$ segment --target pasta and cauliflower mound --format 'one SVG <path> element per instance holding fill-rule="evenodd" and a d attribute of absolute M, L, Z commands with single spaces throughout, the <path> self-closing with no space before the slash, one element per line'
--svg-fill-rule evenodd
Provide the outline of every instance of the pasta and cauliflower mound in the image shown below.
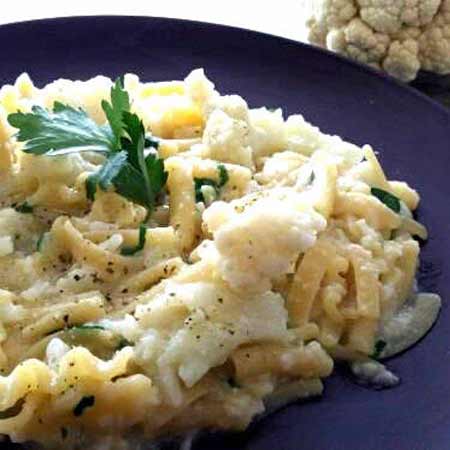
<path fill-rule="evenodd" d="M 321 379 L 331 374 L 334 360 L 364 361 L 375 352 L 380 330 L 398 311 L 413 291 L 420 245 L 412 236 L 426 237 L 426 230 L 411 217 L 420 196 L 404 182 L 387 180 L 371 146 L 357 146 L 321 132 L 298 114 L 284 119 L 281 109 L 252 108 L 238 95 L 220 95 L 201 70 L 195 70 L 183 81 L 142 83 L 136 75 L 126 74 L 123 84 L 130 97 L 131 111 L 141 117 L 146 132 L 152 134 L 153 150 L 164 163 L 167 180 L 149 209 L 119 193 L 120 183 L 97 187 L 94 195 L 89 195 L 87 179 L 104 163 L 104 154 L 86 151 L 56 155 L 28 151 L 8 115 L 31 112 L 33 106 L 50 109 L 57 102 L 84 110 L 98 126 L 107 123 L 101 100 L 108 100 L 114 82 L 101 76 L 85 81 L 58 80 L 39 90 L 26 75 L 21 75 L 13 86 L 4 86 L 0 92 L 0 371 L 0 431 L 16 442 L 36 441 L 49 448 L 65 448 L 107 437 L 119 447 L 121 437 L 137 430 L 148 438 L 199 428 L 244 429 L 271 399 L 294 399 L 321 394 Z"/>

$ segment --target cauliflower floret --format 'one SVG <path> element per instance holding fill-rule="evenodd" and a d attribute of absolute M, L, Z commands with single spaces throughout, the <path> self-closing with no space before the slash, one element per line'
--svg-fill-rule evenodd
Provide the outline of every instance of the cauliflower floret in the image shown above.
<path fill-rule="evenodd" d="M 309 8 L 305 11 L 307 19 L 306 24 L 309 31 L 309 40 L 317 45 L 326 46 L 327 34 L 329 30 L 341 27 L 350 21 L 357 13 L 357 9 L 353 0 L 310 0 L 308 5 L 304 4 Z"/>
<path fill-rule="evenodd" d="M 214 98 L 212 102 L 208 105 L 207 110 L 207 114 L 210 115 L 213 111 L 218 110 L 222 111 L 235 120 L 239 120 L 244 122 L 248 124 L 249 120 L 249 112 L 247 103 L 241 96 L 237 95 L 226 95 L 220 96 Z"/>
<path fill-rule="evenodd" d="M 259 199 L 241 212 L 231 211 L 230 206 L 222 202 L 216 202 L 204 212 L 203 219 L 209 230 L 213 232 L 215 246 L 220 256 L 217 262 L 221 275 L 235 290 L 240 288 L 260 292 L 270 289 L 271 281 L 286 273 L 292 272 L 298 255 L 314 244 L 317 232 L 325 228 L 326 222 L 323 217 L 311 210 L 299 210 L 294 203 L 287 199 L 283 201 L 271 197 Z M 229 218 L 224 223 L 224 218 Z"/>
<path fill-rule="evenodd" d="M 332 30 L 327 37 L 327 44 L 329 48 L 336 52 L 345 53 L 350 57 L 360 62 L 373 65 L 378 65 L 382 57 L 385 53 L 390 41 L 389 37 L 380 33 L 376 33 L 366 24 L 362 20 L 355 18 L 346 26 L 342 28 Z"/>
<path fill-rule="evenodd" d="M 193 102 L 199 106 L 203 110 L 205 110 L 207 106 L 217 94 L 214 88 L 214 84 L 206 77 L 203 69 L 195 69 L 185 78 L 184 83 L 186 88 L 186 92 Z"/>
<path fill-rule="evenodd" d="M 439 14 L 435 18 L 425 29 L 424 33 L 419 37 L 419 54 L 423 69 L 442 74 L 446 74 L 450 72 L 450 0 L 444 0 L 441 5 Z"/>
<path fill-rule="evenodd" d="M 264 107 L 263 108 L 253 109 L 250 112 L 250 122 L 251 126 L 250 143 L 254 153 L 255 158 L 270 155 L 283 149 L 286 143 L 285 139 L 284 124 L 281 108 L 272 112 Z"/>
<path fill-rule="evenodd" d="M 390 0 L 356 0 L 360 7 L 360 15 L 363 20 L 375 30 L 383 33 L 392 34 L 397 32 L 405 25 L 418 27 L 429 23 L 436 13 L 442 0 L 398 0 L 394 1 Z"/>
<path fill-rule="evenodd" d="M 203 69 L 195 69 L 184 80 L 187 95 L 191 100 L 195 104 L 200 108 L 206 120 L 216 110 L 222 111 L 232 118 L 238 120 L 248 123 L 248 106 L 245 100 L 240 95 L 221 95 L 215 90 L 215 86 L 206 76 Z"/>
<path fill-rule="evenodd" d="M 312 10 L 314 19 L 316 23 L 321 23 L 325 24 L 327 28 L 338 27 L 345 24 L 357 14 L 357 9 L 353 0 L 313 0 L 314 4 Z"/>
<path fill-rule="evenodd" d="M 291 115 L 285 123 L 285 141 L 286 149 L 310 156 L 317 150 L 322 150 L 334 156 L 339 167 L 351 167 L 360 161 L 363 157 L 363 153 L 362 149 L 351 143 L 344 141 L 338 136 L 333 136 L 322 133 L 318 127 L 314 126 L 308 122 L 300 115 Z"/>
<path fill-rule="evenodd" d="M 251 147 L 248 144 L 249 127 L 245 121 L 234 119 L 224 112 L 216 108 L 211 114 L 206 125 L 203 137 L 203 156 L 220 161 L 239 164 L 249 167 L 253 166 Z"/>
<path fill-rule="evenodd" d="M 301 154 L 290 151 L 285 151 L 276 153 L 269 158 L 265 159 L 263 168 L 261 172 L 255 174 L 255 179 L 260 183 L 270 187 L 276 185 L 285 185 L 292 186 L 297 182 L 298 170 L 300 167 L 307 163 L 308 159 Z"/>
<path fill-rule="evenodd" d="M 387 55 L 383 62 L 383 69 L 392 75 L 400 79 L 414 79 L 416 74 L 420 69 L 420 62 L 418 56 L 419 46 L 416 40 L 408 39 L 402 42 L 394 41 L 390 46 Z"/>
<path fill-rule="evenodd" d="M 376 68 L 382 68 L 392 75 L 407 82 L 413 80 L 421 68 L 443 74 L 450 73 L 450 0 L 318 0 L 315 4 L 307 24 L 310 42 L 337 52 L 363 63 L 368 64 Z"/>

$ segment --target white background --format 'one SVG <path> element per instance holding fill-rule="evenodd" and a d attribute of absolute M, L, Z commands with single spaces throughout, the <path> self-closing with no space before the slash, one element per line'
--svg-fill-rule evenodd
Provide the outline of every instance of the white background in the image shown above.
<path fill-rule="evenodd" d="M 232 25 L 266 32 L 298 40 L 305 40 L 304 19 L 302 12 L 302 0 L 161 0 L 157 1 L 151 0 L 13 0 L 8 2 L 3 0 L 0 12 L 0 24 L 33 19 L 64 16 L 108 14 L 119 15 L 143 15 L 181 18 Z"/>

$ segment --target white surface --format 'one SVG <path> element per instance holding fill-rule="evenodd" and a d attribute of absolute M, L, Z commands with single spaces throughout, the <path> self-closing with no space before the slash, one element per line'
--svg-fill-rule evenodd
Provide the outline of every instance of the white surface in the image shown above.
<path fill-rule="evenodd" d="M 104 14 L 121 15 L 138 15 L 182 18 L 231 25 L 265 32 L 303 41 L 305 34 L 301 10 L 302 0 L 278 0 L 274 1 L 260 0 L 227 0 L 222 2 L 203 0 L 165 0 L 157 2 L 153 0 L 128 0 L 124 1 L 110 0 L 86 0 L 66 1 L 44 0 L 14 0 L 3 5 L 0 17 L 0 24 L 42 18 L 79 15 L 100 15 Z"/>

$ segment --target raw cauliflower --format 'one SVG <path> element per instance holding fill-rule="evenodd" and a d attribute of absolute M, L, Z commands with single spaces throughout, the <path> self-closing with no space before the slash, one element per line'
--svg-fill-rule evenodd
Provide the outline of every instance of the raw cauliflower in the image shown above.
<path fill-rule="evenodd" d="M 418 71 L 422 69 L 442 74 L 450 73 L 450 0 L 313 0 L 307 24 L 310 42 L 340 53 L 357 61 L 385 71 L 404 81 L 410 81 L 416 78 Z"/>
<path fill-rule="evenodd" d="M 258 192 L 231 204 L 217 202 L 210 206 L 203 214 L 205 224 L 214 237 L 214 244 L 219 256 L 217 263 L 221 276 L 232 288 L 263 292 L 271 288 L 271 282 L 282 275 L 293 272 L 298 255 L 315 244 L 317 232 L 325 228 L 326 222 L 324 218 L 310 209 L 302 208 L 303 201 L 300 195 L 292 191 L 284 197 L 276 196 L 258 198 Z"/>

